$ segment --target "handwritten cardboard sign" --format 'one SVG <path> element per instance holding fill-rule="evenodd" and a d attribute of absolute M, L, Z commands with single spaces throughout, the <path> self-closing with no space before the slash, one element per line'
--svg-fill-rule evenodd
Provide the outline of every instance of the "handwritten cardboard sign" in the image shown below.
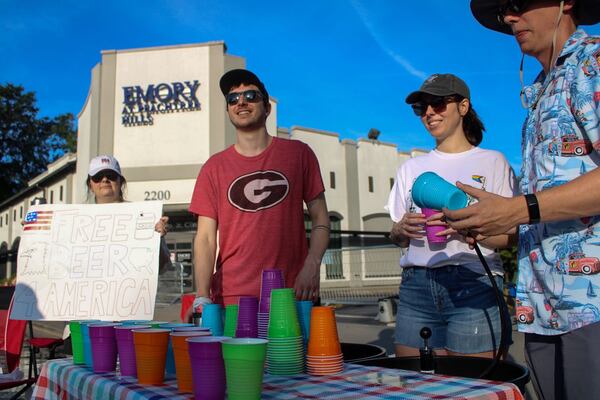
<path fill-rule="evenodd" d="M 94 205 L 42 205 L 32 206 L 25 218 L 18 254 L 17 281 L 11 318 L 31 320 L 70 320 L 93 319 L 117 321 L 131 319 L 152 319 L 157 288 L 160 235 L 153 229 L 162 213 L 162 202 L 132 202 Z"/>

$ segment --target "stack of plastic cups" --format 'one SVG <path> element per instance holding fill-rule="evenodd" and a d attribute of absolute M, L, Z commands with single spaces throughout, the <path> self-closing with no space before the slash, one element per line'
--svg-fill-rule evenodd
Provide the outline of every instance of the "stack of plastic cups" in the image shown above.
<path fill-rule="evenodd" d="M 110 323 L 96 323 L 92 324 L 89 324 L 89 334 L 92 352 L 93 368 L 94 373 L 102 373 L 113 372 L 116 370 L 117 352 L 117 346 L 114 327 L 120 324 Z"/>
<path fill-rule="evenodd" d="M 223 307 L 219 304 L 204 304 L 202 310 L 202 321 L 201 326 L 205 328 L 209 328 L 213 336 L 223 336 Z"/>
<path fill-rule="evenodd" d="M 69 326 L 71 334 L 71 340 L 72 346 L 73 360 L 74 364 L 85 364 L 85 360 L 84 351 L 83 341 L 81 329 L 81 323 L 86 321 L 70 321 Z"/>
<path fill-rule="evenodd" d="M 234 337 L 236 332 L 237 323 L 239 306 L 234 304 L 226 305 L 225 311 L 225 315 L 224 332 L 223 336 L 230 337 Z"/>
<path fill-rule="evenodd" d="M 173 331 L 170 335 L 170 341 L 172 344 L 174 355 L 176 370 L 176 374 L 178 389 L 180 392 L 189 393 L 193 393 L 193 385 L 191 364 L 186 339 L 190 337 L 210 336 L 210 331 L 203 331 L 197 330 L 195 331 Z"/>
<path fill-rule="evenodd" d="M 166 329 L 147 328 L 149 329 L 133 329 L 133 335 L 135 348 L 137 375 L 139 384 L 157 385 L 162 384 L 164 380 L 166 357 L 170 331 Z"/>
<path fill-rule="evenodd" d="M 173 348 L 171 339 L 169 336 L 169 340 L 167 350 L 167 356 L 165 370 L 167 374 L 176 374 L 175 363 Z M 163 323 L 158 326 L 158 328 L 163 329 L 167 329 L 172 331 L 176 328 L 183 327 L 190 327 L 194 325 L 190 323 Z M 150 326 L 154 327 L 153 325 Z"/>
<path fill-rule="evenodd" d="M 304 352 L 306 353 L 308 341 L 310 336 L 310 326 L 311 310 L 313 305 L 311 301 L 297 301 L 296 304 L 297 309 L 298 317 L 303 338 Z"/>
<path fill-rule="evenodd" d="M 230 338 L 205 336 L 206 337 L 195 337 L 187 338 L 188 348 L 191 366 L 195 399 L 200 400 L 223 400 L 225 397 L 226 384 L 225 371 L 222 349 L 222 341 Z"/>
<path fill-rule="evenodd" d="M 237 324 L 235 335 L 236 338 L 258 338 L 258 324 L 257 320 L 258 306 L 258 299 L 253 296 L 245 296 L 239 298 L 239 304 Z"/>
<path fill-rule="evenodd" d="M 144 325 L 148 324 L 153 328 L 157 329 L 161 329 L 160 326 L 169 323 L 166 321 L 156 321 L 152 320 L 154 321 L 142 322 L 139 323 L 144 324 Z"/>
<path fill-rule="evenodd" d="M 302 373 L 304 370 L 304 361 L 303 338 L 297 314 L 293 289 L 273 289 L 271 292 L 271 298 L 268 331 L 267 360 L 267 370 L 269 374 L 276 375 L 293 375 Z"/>
<path fill-rule="evenodd" d="M 308 344 L 307 361 L 307 372 L 312 375 L 328 375 L 338 373 L 343 370 L 343 356 L 338 336 L 334 310 L 332 307 L 313 307 L 311 311 L 310 336 Z"/>
<path fill-rule="evenodd" d="M 270 309 L 271 291 L 274 289 L 280 289 L 285 287 L 282 269 L 266 269 L 262 271 L 260 296 L 259 301 L 259 310 L 257 315 L 258 327 L 258 338 L 267 338 L 268 334 L 269 313 Z"/>
<path fill-rule="evenodd" d="M 92 368 L 93 366 L 93 358 L 92 354 L 91 343 L 89 335 L 89 324 L 101 322 L 97 320 L 89 320 L 87 321 L 80 321 L 80 328 L 83 348 L 84 360 L 86 366 Z"/>
<path fill-rule="evenodd" d="M 225 364 L 227 388 L 227 398 L 230 400 L 257 400 L 261 398 L 264 367 L 267 349 L 267 340 L 252 338 L 236 338 L 223 340 L 223 357 Z"/>
<path fill-rule="evenodd" d="M 143 329 L 150 328 L 150 325 L 132 324 L 127 325 L 119 325 L 114 327 L 118 353 L 120 373 L 122 377 L 137 377 L 136 357 L 132 331 L 135 329 Z"/>

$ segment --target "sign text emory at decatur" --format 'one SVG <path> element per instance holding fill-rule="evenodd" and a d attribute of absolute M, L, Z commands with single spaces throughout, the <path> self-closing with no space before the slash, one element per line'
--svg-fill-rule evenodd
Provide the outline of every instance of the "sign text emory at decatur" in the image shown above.
<path fill-rule="evenodd" d="M 123 94 L 122 125 L 126 127 L 153 125 L 155 115 L 161 114 L 191 111 L 199 111 L 201 108 L 200 102 L 197 97 L 197 92 L 200 85 L 198 80 L 166 83 L 150 84 L 145 87 L 139 86 L 122 86 Z"/>

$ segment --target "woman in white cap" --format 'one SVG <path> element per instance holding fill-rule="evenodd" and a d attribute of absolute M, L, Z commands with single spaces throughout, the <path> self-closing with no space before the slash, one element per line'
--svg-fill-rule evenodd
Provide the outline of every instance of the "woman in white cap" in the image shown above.
<path fill-rule="evenodd" d="M 400 166 L 388 202 L 388 209 L 394 222 L 390 238 L 400 246 L 408 249 L 399 262 L 403 270 L 399 296 L 395 335 L 396 356 L 419 356 L 419 348 L 424 345 L 420 335 L 421 328 L 428 327 L 432 333 L 428 343 L 438 355 L 462 355 L 491 357 L 499 348 L 501 332 L 501 319 L 494 290 L 481 262 L 462 236 L 446 226 L 439 211 L 421 210 L 412 200 L 411 191 L 414 180 L 424 172 L 435 172 L 449 182 L 461 181 L 493 193 L 512 196 L 515 187 L 514 173 L 501 153 L 480 148 L 484 127 L 472 106 L 468 87 L 464 81 L 452 74 L 434 74 L 427 79 L 418 90 L 408 95 L 406 100 L 435 142 L 435 148 L 427 154 L 410 159 Z M 483 254 L 494 276 L 497 287 L 502 288 L 503 266 L 496 248 L 507 247 L 511 238 L 507 235 L 489 238 L 481 244 Z M 447 229 L 425 238 L 425 225 L 443 225 Z"/>
<path fill-rule="evenodd" d="M 113 156 L 107 155 L 100 155 L 91 160 L 86 181 L 86 186 L 88 190 L 88 194 L 92 194 L 96 204 L 118 203 L 126 201 L 123 194 L 126 183 L 126 178 L 122 175 L 119 163 Z M 164 237 L 167 232 L 168 217 L 162 216 L 155 225 L 155 229 L 161 236 L 161 241 L 159 259 L 159 273 L 163 272 L 171 265 L 170 254 Z"/>

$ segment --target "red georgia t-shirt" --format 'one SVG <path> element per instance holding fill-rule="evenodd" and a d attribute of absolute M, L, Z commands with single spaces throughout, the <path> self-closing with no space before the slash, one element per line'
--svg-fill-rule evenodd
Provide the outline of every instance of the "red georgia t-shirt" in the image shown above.
<path fill-rule="evenodd" d="M 303 204 L 315 199 L 324 189 L 317 158 L 308 145 L 300 141 L 274 138 L 271 143 L 261 154 L 251 157 L 241 156 L 232 145 L 225 150 L 210 157 L 199 173 L 189 209 L 194 214 L 211 218 L 217 221 L 219 248 L 216 263 L 216 271 L 212 279 L 211 294 L 213 301 L 226 304 L 236 304 L 240 296 L 259 296 L 262 269 L 279 268 L 283 270 L 287 287 L 292 287 L 307 255 L 307 244 L 304 221 Z"/>

